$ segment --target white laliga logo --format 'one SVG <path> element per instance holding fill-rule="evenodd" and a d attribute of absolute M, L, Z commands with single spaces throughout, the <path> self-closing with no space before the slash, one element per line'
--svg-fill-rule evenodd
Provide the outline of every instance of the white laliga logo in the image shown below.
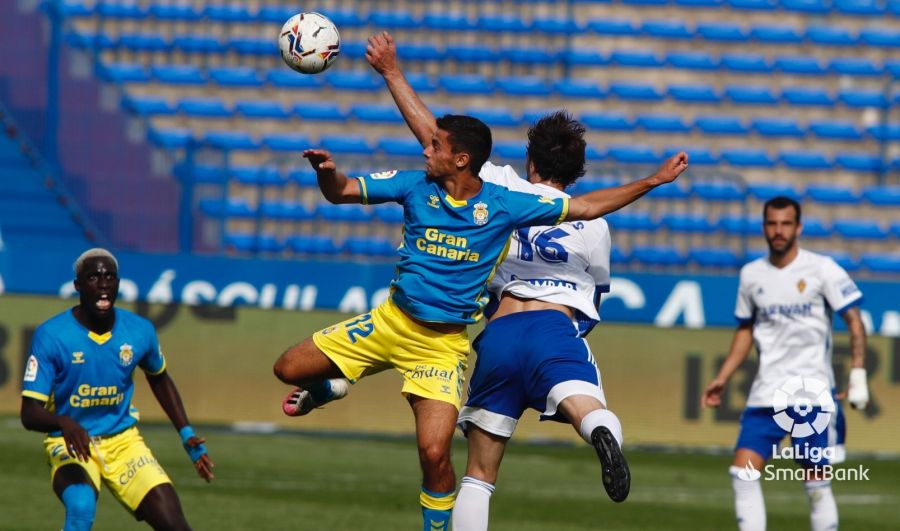
<path fill-rule="evenodd" d="M 738 478 L 745 481 L 753 481 L 758 480 L 761 476 L 761 472 L 756 469 L 748 459 L 748 461 L 744 468 L 740 470 L 737 474 Z"/>
<path fill-rule="evenodd" d="M 830 387 L 826 383 L 814 378 L 806 378 L 795 376 L 786 381 L 773 395 L 774 421 L 785 431 L 791 433 L 792 437 L 799 438 L 807 437 L 817 433 L 822 433 L 828 428 L 832 415 L 835 411 L 835 406 Z M 815 407 L 820 407 L 813 420 L 803 422 L 795 420 L 786 410 L 793 401 L 792 409 L 797 416 L 804 419 L 813 412 Z"/>

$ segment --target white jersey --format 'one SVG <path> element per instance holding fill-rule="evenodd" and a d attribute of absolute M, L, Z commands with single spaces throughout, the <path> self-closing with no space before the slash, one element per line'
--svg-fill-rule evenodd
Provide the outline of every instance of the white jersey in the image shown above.
<path fill-rule="evenodd" d="M 740 322 L 753 322 L 753 335 L 759 354 L 759 368 L 747 401 L 747 407 L 772 407 L 775 392 L 793 376 L 818 379 L 833 388 L 835 384 L 832 366 L 832 318 L 835 311 L 840 313 L 861 302 L 863 295 L 846 271 L 828 257 L 800 249 L 795 259 L 785 267 L 778 269 L 765 257 L 750 262 L 741 269 L 735 316 Z M 790 396 L 794 394 L 790 391 L 785 391 Z"/>
<path fill-rule="evenodd" d="M 565 222 L 555 226 L 534 226 L 517 230 L 513 235 L 507 255 L 488 285 L 493 299 L 498 299 L 502 293 L 509 292 L 519 297 L 564 305 L 573 308 L 580 336 L 585 336 L 599 320 L 598 306 L 600 293 L 609 292 L 611 239 L 607 223 L 602 219 L 588 221 Z M 498 167 L 487 161 L 478 175 L 485 181 L 516 191 L 551 197 L 570 197 L 566 193 L 550 186 L 532 183 L 519 177 L 510 166 Z"/>

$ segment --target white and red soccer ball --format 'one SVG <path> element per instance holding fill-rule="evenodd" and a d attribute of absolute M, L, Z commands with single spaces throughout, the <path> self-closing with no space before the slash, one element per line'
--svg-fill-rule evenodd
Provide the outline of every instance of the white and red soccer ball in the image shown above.
<path fill-rule="evenodd" d="M 305 12 L 295 15 L 286 21 L 281 30 L 278 42 L 281 55 L 286 64 L 295 71 L 306 74 L 315 74 L 323 71 L 331 65 L 340 53 L 340 35 L 334 23 L 326 17 L 318 13 L 312 12 Z"/>

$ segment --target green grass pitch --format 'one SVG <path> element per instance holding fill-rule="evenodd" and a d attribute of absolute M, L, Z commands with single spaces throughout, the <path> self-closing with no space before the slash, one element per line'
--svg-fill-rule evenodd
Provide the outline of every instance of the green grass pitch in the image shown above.
<path fill-rule="evenodd" d="M 199 427 L 217 464 L 215 481 L 208 486 L 195 475 L 173 429 L 160 425 L 142 425 L 143 435 L 174 481 L 189 520 L 196 530 L 243 530 L 318 529 L 341 530 L 421 530 L 418 503 L 419 473 L 413 439 L 386 439 L 294 433 L 272 434 L 240 434 L 224 430 Z M 730 456 L 626 449 L 634 478 L 630 498 L 620 506 L 607 499 L 599 480 L 599 465 L 588 446 L 539 446 L 512 443 L 507 452 L 491 508 L 491 531 L 657 530 L 735 530 L 730 482 L 726 473 Z M 51 491 L 41 448 L 42 435 L 25 431 L 14 417 L 0 418 L 0 529 L 31 530 L 60 529 L 63 519 L 63 509 Z M 868 466 L 870 481 L 834 483 L 843 530 L 877 530 L 900 529 L 897 508 L 900 504 L 900 460 L 851 459 L 850 465 Z M 764 482 L 770 530 L 809 529 L 807 502 L 800 483 Z M 94 530 L 143 529 L 103 490 Z M 453 448 L 457 475 L 462 474 L 466 453 L 462 440 Z"/>

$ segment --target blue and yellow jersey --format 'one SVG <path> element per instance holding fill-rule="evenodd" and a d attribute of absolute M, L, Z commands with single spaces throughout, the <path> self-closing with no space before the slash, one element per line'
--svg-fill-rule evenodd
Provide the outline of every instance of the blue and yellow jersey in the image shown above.
<path fill-rule="evenodd" d="M 395 201 L 404 206 L 404 232 L 397 272 L 392 282 L 392 300 L 408 314 L 423 321 L 444 323 L 469 324 L 477 321 L 486 302 L 486 284 L 505 255 L 510 236 L 515 228 L 537 225 L 555 225 L 567 216 L 569 198 L 551 198 L 511 191 L 506 188 L 485 182 L 477 195 L 467 200 L 455 200 L 440 185 L 427 179 L 423 170 L 381 172 L 358 178 L 363 205 Z"/>
<path fill-rule="evenodd" d="M 132 407 L 133 383 L 132 375 L 137 366 L 150 374 L 161 374 L 166 368 L 165 359 L 160 349 L 155 329 L 149 321 L 128 311 L 116 308 L 115 323 L 111 332 L 99 335 L 89 331 L 77 321 L 70 309 L 39 325 L 33 337 L 31 352 L 26 364 L 22 395 L 47 402 L 57 415 L 65 415 L 74 419 L 92 436 L 116 434 L 137 423 L 137 410 Z M 59 431 L 49 435 L 60 435 Z"/>

